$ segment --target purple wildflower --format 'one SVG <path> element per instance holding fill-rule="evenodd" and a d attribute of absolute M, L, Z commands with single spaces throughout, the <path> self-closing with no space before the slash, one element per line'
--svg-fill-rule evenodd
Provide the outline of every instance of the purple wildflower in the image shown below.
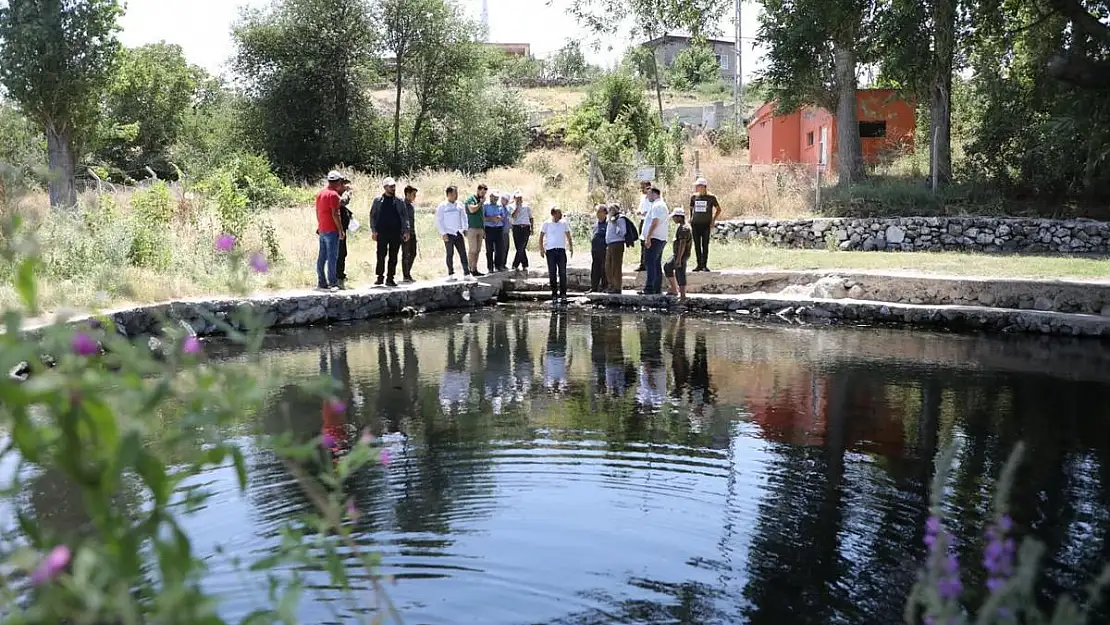
<path fill-rule="evenodd" d="M 51 550 L 31 575 L 30 580 L 32 584 L 39 585 L 52 580 L 59 576 L 69 563 L 71 559 L 71 552 L 68 546 L 64 545 L 58 545 Z"/>
<path fill-rule="evenodd" d="M 79 332 L 72 337 L 71 344 L 71 348 L 77 355 L 86 357 L 94 355 L 99 352 L 100 347 L 97 341 L 89 335 L 83 332 Z"/>
<path fill-rule="evenodd" d="M 228 234 L 221 234 L 216 238 L 215 245 L 216 250 L 222 253 L 228 253 L 232 251 L 235 246 L 237 240 L 235 236 Z"/>
<path fill-rule="evenodd" d="M 199 339 L 195 336 L 187 336 L 182 343 L 182 351 L 186 354 L 192 355 L 197 354 L 201 351 L 201 344 Z"/>
<path fill-rule="evenodd" d="M 353 501 L 348 501 L 346 508 L 346 513 L 349 519 L 354 519 L 358 517 L 358 511 Z"/>
<path fill-rule="evenodd" d="M 939 519 L 936 515 L 931 515 L 926 522 L 926 529 L 924 539 L 924 544 L 928 547 L 932 548 L 936 541 L 938 535 L 941 530 L 941 524 Z"/>
<path fill-rule="evenodd" d="M 263 254 L 259 252 L 256 252 L 251 254 L 249 261 L 249 266 L 257 273 L 266 273 L 269 269 L 269 263 Z"/>
<path fill-rule="evenodd" d="M 329 433 L 325 433 L 322 438 L 322 444 L 325 448 L 329 448 L 335 447 L 337 443 L 337 439 L 333 435 Z"/>
<path fill-rule="evenodd" d="M 962 585 L 959 575 L 959 562 L 955 553 L 948 551 L 943 557 L 938 570 L 933 571 L 936 581 L 936 589 L 940 598 L 945 601 L 953 601 L 959 598 L 962 591 Z M 929 548 L 930 563 L 934 561 L 940 549 L 951 548 L 952 540 L 950 535 L 945 531 L 939 518 L 934 515 L 927 520 L 924 542 Z"/>
<path fill-rule="evenodd" d="M 390 451 L 387 449 L 382 449 L 380 453 L 380 461 L 383 466 L 388 467 L 392 460 Z"/>
<path fill-rule="evenodd" d="M 1016 551 L 1016 544 L 1007 534 L 1012 528 L 1012 521 L 1008 515 L 1003 515 L 996 523 L 987 529 L 986 533 L 987 543 L 983 552 L 983 564 L 988 576 L 986 585 L 989 591 L 993 593 L 1001 589 L 1014 573 L 1014 558 Z"/>
<path fill-rule="evenodd" d="M 341 400 L 337 398 L 332 398 L 327 401 L 328 409 L 332 412 L 336 414 L 341 414 L 346 412 L 347 407 L 346 403 Z"/>

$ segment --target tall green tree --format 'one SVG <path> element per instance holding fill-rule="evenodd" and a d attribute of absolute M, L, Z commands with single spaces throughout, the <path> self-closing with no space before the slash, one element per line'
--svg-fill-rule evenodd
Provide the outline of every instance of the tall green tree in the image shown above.
<path fill-rule="evenodd" d="M 874 61 L 876 50 L 875 34 L 878 28 L 878 0 L 759 0 L 763 8 L 759 30 L 760 38 L 768 45 L 767 64 L 764 76 L 781 110 L 790 111 L 811 103 L 821 106 L 836 114 L 838 183 L 846 185 L 863 178 L 862 146 L 858 128 L 857 99 L 857 71 L 860 66 Z"/>
<path fill-rule="evenodd" d="M 105 97 L 105 124 L 108 132 L 97 155 L 130 177 L 145 177 L 144 168 L 149 167 L 164 179 L 175 174 L 169 159 L 169 150 L 177 139 L 190 109 L 197 103 L 198 85 L 206 76 L 202 69 L 188 63 L 180 46 L 162 43 L 122 50 L 120 64 L 112 79 Z"/>
<path fill-rule="evenodd" d="M 565 80 L 580 80 L 585 78 L 589 69 L 589 65 L 578 41 L 574 40 L 568 40 L 565 45 L 552 56 L 549 68 L 553 78 Z"/>
<path fill-rule="evenodd" d="M 392 56 L 395 96 L 393 123 L 393 149 L 391 167 L 392 173 L 399 173 L 402 166 L 401 141 L 402 96 L 407 68 L 415 55 L 423 54 L 427 47 L 435 45 L 441 35 L 436 31 L 442 23 L 441 17 L 447 10 L 444 0 L 381 0 L 381 21 L 384 27 L 384 47 Z"/>
<path fill-rule="evenodd" d="M 731 0 L 548 0 L 548 5 L 566 1 L 568 12 L 598 37 L 615 36 L 622 25 L 631 21 L 633 25 L 633 36 L 647 41 L 679 32 L 695 37 L 702 35 L 713 34 L 726 9 L 732 6 Z M 651 57 L 651 63 L 660 124 L 663 120 L 661 75 L 657 55 L 654 51 Z"/>
<path fill-rule="evenodd" d="M 271 0 L 271 5 L 246 12 L 232 30 L 237 49 L 233 65 L 246 95 L 245 134 L 265 153 L 285 177 L 308 177 L 317 175 L 342 162 L 360 163 L 373 167 L 382 164 L 365 162 L 376 153 L 372 148 L 373 110 L 367 97 L 378 33 L 369 6 L 364 0 Z"/>
<path fill-rule="evenodd" d="M 99 110 L 99 99 L 107 85 L 120 47 L 115 36 L 121 6 L 114 0 L 8 0 L 0 4 L 0 84 L 24 113 L 41 127 L 46 134 L 50 172 L 49 194 L 52 207 L 71 207 L 76 205 L 75 170 L 87 141 L 95 132 Z"/>

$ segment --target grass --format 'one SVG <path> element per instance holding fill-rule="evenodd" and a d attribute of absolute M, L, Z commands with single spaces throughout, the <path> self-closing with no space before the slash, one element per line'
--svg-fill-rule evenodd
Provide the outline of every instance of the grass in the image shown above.
<path fill-rule="evenodd" d="M 25 196 L 16 209 L 33 223 L 43 257 L 40 286 L 43 306 L 48 310 L 101 308 L 227 293 L 233 272 L 213 249 L 213 239 L 222 232 L 211 202 L 178 188 L 172 222 L 156 227 L 139 218 L 131 205 L 133 192 L 84 196 L 82 210 L 64 215 L 49 210 L 44 192 Z M 905 271 L 966 275 L 1044 278 L 1102 278 L 1108 266 L 1104 261 L 1081 258 L 957 254 L 831 252 L 820 250 L 790 250 L 736 243 L 714 245 L 713 266 L 752 269 L 821 269 Z M 519 167 L 494 170 L 477 177 L 442 171 L 426 171 L 400 183 L 419 187 L 417 230 L 421 251 L 413 272 L 417 279 L 437 278 L 445 272 L 442 246 L 433 225 L 433 211 L 448 184 L 455 184 L 468 195 L 480 180 L 497 189 L 521 190 L 541 217 L 554 202 L 571 214 L 589 214 L 585 179 L 576 154 L 562 150 L 531 152 Z M 725 156 L 702 142 L 688 148 L 685 171 L 673 185 L 664 185 L 664 195 L 674 204 L 683 203 L 694 175 L 693 151 L 699 152 L 701 170 L 724 207 L 724 218 L 751 216 L 783 218 L 812 216 L 812 183 L 805 173 L 785 168 L 759 174 L 746 167 L 747 153 Z M 264 250 L 263 231 L 269 227 L 282 257 L 267 274 L 251 277 L 250 288 L 260 292 L 314 287 L 317 249 L 314 209 L 306 203 L 256 214 L 240 245 L 249 250 Z M 351 236 L 347 271 L 356 285 L 373 280 L 374 247 L 366 230 Z M 158 262 L 138 267 L 131 253 L 132 241 L 140 230 L 155 233 L 165 252 Z M 364 223 L 380 182 L 374 177 L 355 175 L 355 216 Z M 7 267 L 0 265 L 0 308 L 17 302 Z M 548 177 L 557 172 L 563 174 L 562 183 L 552 186 Z M 314 190 L 305 188 L 299 195 L 307 199 Z M 586 255 L 579 253 L 574 260 L 583 263 Z M 586 241 L 579 239 L 579 249 L 584 252 Z"/>

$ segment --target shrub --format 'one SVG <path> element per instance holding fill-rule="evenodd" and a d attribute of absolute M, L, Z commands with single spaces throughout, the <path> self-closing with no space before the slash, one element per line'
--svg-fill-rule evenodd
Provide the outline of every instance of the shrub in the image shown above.
<path fill-rule="evenodd" d="M 722 125 L 717 129 L 711 131 L 708 135 L 711 144 L 718 148 L 722 155 L 728 156 L 739 150 L 748 148 L 748 137 L 746 128 L 739 128 L 730 122 Z"/>
<path fill-rule="evenodd" d="M 585 101 L 571 113 L 567 122 L 567 142 L 573 146 L 581 146 L 589 141 L 589 135 L 601 127 L 603 123 L 620 123 L 630 129 L 632 140 L 629 146 L 639 150 L 645 150 L 652 133 L 659 123 L 653 115 L 641 81 L 627 73 L 617 72 L 606 75 L 592 86 Z"/>
<path fill-rule="evenodd" d="M 670 69 L 671 83 L 674 88 L 688 90 L 700 85 L 719 82 L 720 65 L 715 56 L 713 50 L 703 43 L 689 46 L 680 51 L 676 56 Z"/>
<path fill-rule="evenodd" d="M 202 190 L 208 187 L 208 181 L 218 180 L 217 186 L 227 180 L 244 194 L 250 207 L 255 210 L 269 209 L 287 204 L 289 200 L 289 194 L 284 184 L 274 173 L 270 163 L 265 157 L 251 154 L 239 154 L 234 156 L 226 163 L 217 168 L 200 186 Z"/>
<path fill-rule="evenodd" d="M 656 177 L 665 181 L 669 184 L 674 182 L 678 174 L 683 170 L 683 145 L 681 131 L 676 125 L 666 130 L 659 130 L 653 133 L 644 156 L 648 163 L 652 164 L 656 170 Z"/>

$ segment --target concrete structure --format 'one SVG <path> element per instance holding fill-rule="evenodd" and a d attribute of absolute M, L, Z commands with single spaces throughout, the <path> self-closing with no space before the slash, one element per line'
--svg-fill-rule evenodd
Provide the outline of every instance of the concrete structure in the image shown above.
<path fill-rule="evenodd" d="M 650 40 L 641 45 L 659 53 L 659 61 L 666 67 L 671 67 L 679 53 L 683 50 L 691 46 L 691 37 L 683 35 L 675 34 Z M 713 51 L 719 64 L 720 80 L 730 84 L 734 81 L 734 72 L 736 61 L 735 44 L 732 40 L 716 39 L 705 39 L 706 43 Z"/>
<path fill-rule="evenodd" d="M 488 42 L 483 44 L 490 48 L 495 48 L 501 50 L 510 56 L 517 57 L 531 57 L 530 43 L 494 43 Z"/>
<path fill-rule="evenodd" d="M 800 163 L 813 166 L 824 165 L 830 168 L 836 168 L 836 120 L 834 115 L 824 108 L 809 106 L 785 115 L 775 114 L 775 102 L 768 102 L 759 108 L 748 126 L 750 164 L 754 166 L 782 163 Z M 857 110 L 864 162 L 871 165 L 880 162 L 885 156 L 909 153 L 913 148 L 916 122 L 914 104 L 899 97 L 896 91 L 888 89 L 863 89 L 857 93 Z"/>

